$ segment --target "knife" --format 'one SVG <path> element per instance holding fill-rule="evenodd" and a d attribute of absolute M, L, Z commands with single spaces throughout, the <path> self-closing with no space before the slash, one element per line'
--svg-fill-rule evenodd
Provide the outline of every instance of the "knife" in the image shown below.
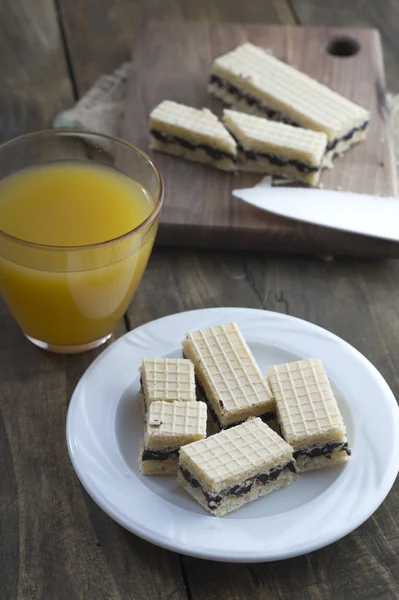
<path fill-rule="evenodd" d="M 399 242 L 399 198 L 376 196 L 320 189 L 269 187 L 259 185 L 252 188 L 232 190 L 232 195 L 260 209 L 285 217 L 305 222 L 358 234 Z"/>

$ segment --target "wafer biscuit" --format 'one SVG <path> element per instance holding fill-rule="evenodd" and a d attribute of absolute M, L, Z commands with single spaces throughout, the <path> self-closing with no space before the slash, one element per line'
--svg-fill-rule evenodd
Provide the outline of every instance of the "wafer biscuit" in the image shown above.
<path fill-rule="evenodd" d="M 201 402 L 176 401 L 172 402 L 162 401 L 154 401 L 149 405 L 147 415 L 144 442 L 141 448 L 139 463 L 140 470 L 144 475 L 167 474 L 177 474 L 179 448 L 184 445 L 202 439 L 206 437 L 207 416 L 207 409 L 205 404 Z"/>
<path fill-rule="evenodd" d="M 145 404 L 148 405 L 154 401 L 159 400 L 170 401 L 196 401 L 194 366 L 190 360 L 185 359 L 163 358 L 143 358 L 141 368 L 141 389 L 145 400 Z"/>
<path fill-rule="evenodd" d="M 277 416 L 280 425 L 283 438 L 292 446 L 299 471 L 304 471 L 345 462 L 351 453 L 347 442 L 345 426 L 332 390 L 321 360 L 317 359 L 307 359 L 296 362 L 268 367 L 268 379 L 276 400 Z"/>
<path fill-rule="evenodd" d="M 238 327 L 235 323 L 228 323 L 189 333 L 183 342 L 184 355 L 191 359 L 194 363 L 197 382 L 197 391 L 200 398 L 206 402 L 211 413 L 220 428 L 225 428 L 241 422 L 252 416 L 264 415 L 266 419 L 274 417 L 275 404 L 271 391 Z"/>
<path fill-rule="evenodd" d="M 251 418 L 245 422 L 208 438 L 183 447 L 180 451 L 178 478 L 181 485 L 208 511 L 215 516 L 221 516 L 238 508 L 244 504 L 290 483 L 296 479 L 296 470 L 291 447 L 259 418 Z"/>
<path fill-rule="evenodd" d="M 226 171 L 232 171 L 236 169 L 236 145 L 234 140 L 223 126 L 216 116 L 209 110 L 205 108 L 200 110 L 171 101 L 165 100 L 154 109 L 150 116 L 150 125 L 151 147 L 156 150 L 213 166 Z"/>
<path fill-rule="evenodd" d="M 327 135 L 324 133 L 271 121 L 267 119 L 231 110 L 223 110 L 223 120 L 227 128 L 237 142 L 239 170 L 267 173 L 301 181 L 314 185 L 318 182 L 327 144 Z"/>
<path fill-rule="evenodd" d="M 212 94 L 221 99 L 230 106 L 239 110 L 286 123 L 326 133 L 328 137 L 327 152 L 328 156 L 341 153 L 364 138 L 371 113 L 365 109 L 301 72 L 276 58 L 262 49 L 250 43 L 245 43 L 234 50 L 215 59 L 208 89 Z"/>

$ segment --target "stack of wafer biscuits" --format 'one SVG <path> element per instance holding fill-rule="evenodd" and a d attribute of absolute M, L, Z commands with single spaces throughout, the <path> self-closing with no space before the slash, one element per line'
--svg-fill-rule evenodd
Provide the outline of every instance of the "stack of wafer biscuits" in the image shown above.
<path fill-rule="evenodd" d="M 233 109 L 224 111 L 223 124 L 208 108 L 198 109 L 167 100 L 155 107 L 150 116 L 151 147 L 156 150 L 213 166 L 226 171 L 242 170 L 269 174 L 314 185 L 318 183 L 322 167 L 331 167 L 334 156 L 342 153 L 365 138 L 370 118 L 370 112 L 251 43 L 246 43 L 214 60 L 208 87 L 209 92 Z"/>
<path fill-rule="evenodd" d="M 327 152 L 329 157 L 344 152 L 352 145 L 364 139 L 370 116 L 368 111 L 305 74 L 278 59 L 261 48 L 250 43 L 246 43 L 214 60 L 208 90 L 215 96 L 219 98 L 229 106 L 241 111 L 288 124 L 325 133 L 328 137 Z"/>
<path fill-rule="evenodd" d="M 318 359 L 306 359 L 291 363 L 269 366 L 265 378 L 237 324 L 227 323 L 187 333 L 182 343 L 184 359 L 143 359 L 141 371 L 146 427 L 139 458 L 140 471 L 145 475 L 176 474 L 181 486 L 213 516 L 222 516 L 247 503 L 293 482 L 301 472 L 345 463 L 351 454 L 342 417 L 322 362 Z M 218 433 L 207 436 L 207 407 L 216 425 Z M 276 432 L 271 426 L 276 418 L 279 427 Z"/>
<path fill-rule="evenodd" d="M 157 475 L 176 474 L 178 465 L 178 455 L 180 446 L 206 437 L 207 417 L 207 409 L 204 403 L 196 401 L 195 381 L 193 364 L 189 360 L 181 359 L 155 358 L 144 358 L 141 367 L 141 381 L 145 422 L 145 434 L 140 448 L 139 466 L 142 473 L 148 475 Z"/>

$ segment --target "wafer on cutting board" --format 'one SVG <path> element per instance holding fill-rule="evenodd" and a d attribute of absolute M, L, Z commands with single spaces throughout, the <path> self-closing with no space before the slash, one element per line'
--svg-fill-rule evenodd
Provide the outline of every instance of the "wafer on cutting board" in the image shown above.
<path fill-rule="evenodd" d="M 323 163 L 327 142 L 327 137 L 325 133 L 319 132 L 271 121 L 267 119 L 232 110 L 223 110 L 223 120 L 227 128 L 236 140 L 238 149 L 238 164 L 240 170 L 266 173 L 300 181 L 313 185 L 317 184 Z"/>
<path fill-rule="evenodd" d="M 234 140 L 218 119 L 210 110 L 205 108 L 199 109 L 194 108 L 168 100 L 164 100 L 150 113 L 150 132 L 152 149 L 216 167 L 226 171 L 234 171 L 236 167 L 236 145 Z"/>
<path fill-rule="evenodd" d="M 344 152 L 352 145 L 364 139 L 370 117 L 370 112 L 315 80 L 273 56 L 261 48 L 250 43 L 246 43 L 214 60 L 208 90 L 233 108 L 267 118 L 326 133 L 328 137 L 327 152 L 329 157 Z"/>

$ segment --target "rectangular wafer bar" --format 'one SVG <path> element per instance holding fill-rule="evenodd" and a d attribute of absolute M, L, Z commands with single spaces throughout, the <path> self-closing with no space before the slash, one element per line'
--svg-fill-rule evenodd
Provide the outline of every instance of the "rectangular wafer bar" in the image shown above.
<path fill-rule="evenodd" d="M 234 50 L 215 59 L 209 84 L 209 91 L 233 108 L 286 123 L 326 133 L 328 137 L 327 152 L 328 157 L 342 153 L 353 144 L 365 138 L 370 115 L 368 111 L 305 74 L 285 63 L 258 47 L 250 43 L 245 43 Z"/>
<path fill-rule="evenodd" d="M 347 442 L 345 426 L 324 368 L 321 359 L 307 359 L 296 362 L 268 367 L 268 379 L 276 400 L 277 417 L 280 425 L 283 438 L 292 446 L 299 471 L 304 471 L 345 462 L 351 453 Z"/>
<path fill-rule="evenodd" d="M 183 488 L 214 516 L 222 516 L 257 498 L 289 484 L 297 478 L 292 448 L 266 424 L 259 418 L 251 418 L 246 422 L 202 440 L 183 447 L 180 452 L 178 479 Z"/>
<path fill-rule="evenodd" d="M 141 390 L 144 396 L 145 405 L 148 405 L 157 400 L 168 401 L 196 401 L 195 379 L 194 366 L 192 362 L 186 359 L 164 358 L 143 358 L 140 370 L 141 374 Z"/>
<path fill-rule="evenodd" d="M 232 110 L 223 110 L 223 120 L 228 130 L 237 141 L 239 170 L 265 173 L 302 181 L 311 185 L 317 184 L 322 166 L 327 144 L 327 134 L 272 121 L 261 117 L 255 116 Z"/>
<path fill-rule="evenodd" d="M 197 383 L 197 393 L 207 403 L 210 413 L 220 428 L 225 428 L 244 421 L 251 416 L 261 416 L 266 419 L 274 418 L 275 403 L 271 391 L 238 327 L 234 322 L 188 333 L 182 344 L 184 355 L 192 360 L 194 364 Z"/>
<path fill-rule="evenodd" d="M 153 401 L 148 408 L 146 423 L 145 435 L 140 452 L 139 465 L 141 472 L 146 475 L 169 474 L 176 474 L 178 465 L 179 449 L 182 445 L 188 444 L 206 437 L 207 416 L 207 408 L 205 403 L 180 401 L 169 402 L 165 401 Z"/>
<path fill-rule="evenodd" d="M 213 166 L 226 171 L 234 171 L 236 167 L 236 143 L 219 120 L 211 111 L 205 108 L 199 110 L 173 101 L 165 100 L 158 105 L 150 114 L 150 125 L 151 147 L 155 150 L 181 157 L 190 160 Z"/>

